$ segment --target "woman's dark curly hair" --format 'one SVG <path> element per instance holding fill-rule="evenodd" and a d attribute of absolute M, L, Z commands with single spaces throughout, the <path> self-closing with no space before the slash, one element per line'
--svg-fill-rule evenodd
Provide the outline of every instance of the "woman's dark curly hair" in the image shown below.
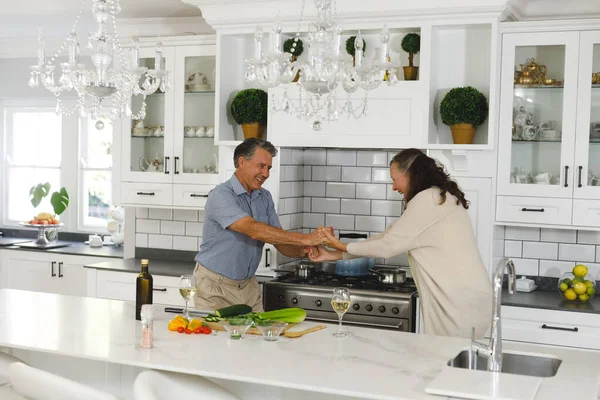
<path fill-rule="evenodd" d="M 439 162 L 434 159 L 429 157 L 417 149 L 412 148 L 404 150 L 394 156 L 390 163 L 390 167 L 395 167 L 399 170 L 408 175 L 409 181 L 408 193 L 403 194 L 407 203 L 420 192 L 435 186 L 441 190 L 441 205 L 445 202 L 447 192 L 453 195 L 457 198 L 457 205 L 461 204 L 465 209 L 469 209 L 469 201 L 466 200 L 464 192 L 460 189 L 456 182 L 451 179 Z"/>

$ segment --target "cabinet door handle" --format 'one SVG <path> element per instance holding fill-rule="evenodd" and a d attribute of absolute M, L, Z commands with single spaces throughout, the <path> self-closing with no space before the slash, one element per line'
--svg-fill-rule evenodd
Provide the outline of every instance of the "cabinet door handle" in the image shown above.
<path fill-rule="evenodd" d="M 568 187 L 568 174 L 569 166 L 566 166 L 564 167 L 565 171 L 565 176 L 564 187 Z"/>
<path fill-rule="evenodd" d="M 165 168 L 164 169 L 165 171 L 164 172 L 165 174 L 169 174 L 168 167 L 168 162 L 170 158 L 171 157 L 165 156 L 164 159 L 165 157 L 164 166 Z"/>
<path fill-rule="evenodd" d="M 540 327 L 543 329 L 559 330 L 563 331 L 578 332 L 578 327 L 570 328 L 559 327 L 547 325 L 548 324 L 544 324 Z"/>
<path fill-rule="evenodd" d="M 578 168 L 579 172 L 578 170 L 578 187 L 581 188 L 582 186 L 582 181 L 581 183 L 582 175 L 582 168 L 584 167 L 580 166 Z"/>
<path fill-rule="evenodd" d="M 62 270 L 63 262 L 59 262 L 58 265 L 58 277 L 61 278 L 65 275 L 62 274 Z"/>
<path fill-rule="evenodd" d="M 269 259 L 270 249 L 268 248 L 266 249 L 265 250 L 265 267 L 268 268 L 270 267 Z"/>
<path fill-rule="evenodd" d="M 153 288 L 153 291 L 167 292 L 167 288 Z"/>
<path fill-rule="evenodd" d="M 193 193 L 189 195 L 191 196 L 189 197 L 194 197 L 194 198 L 198 197 L 202 197 L 207 198 L 208 196 L 208 194 L 197 194 Z"/>
<path fill-rule="evenodd" d="M 51 277 L 55 277 L 56 275 L 54 271 L 54 269 L 56 262 L 54 261 L 52 262 L 51 263 Z"/>
<path fill-rule="evenodd" d="M 137 195 L 144 196 L 153 196 L 156 194 L 153 192 L 137 192 Z"/>
<path fill-rule="evenodd" d="M 543 212 L 546 210 L 543 208 L 534 208 L 536 209 L 528 208 L 522 208 L 521 211 L 526 212 Z"/>
<path fill-rule="evenodd" d="M 177 162 L 179 159 L 179 157 L 174 157 L 174 174 L 179 174 L 179 172 L 177 168 Z"/>

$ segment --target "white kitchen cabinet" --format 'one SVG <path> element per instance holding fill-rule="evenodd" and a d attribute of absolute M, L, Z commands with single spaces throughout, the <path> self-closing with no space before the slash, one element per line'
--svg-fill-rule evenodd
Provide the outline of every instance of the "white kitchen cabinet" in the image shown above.
<path fill-rule="evenodd" d="M 571 312 L 522 307 L 502 306 L 502 340 L 562 346 L 589 349 L 600 350 L 600 314 L 580 312 Z"/>
<path fill-rule="evenodd" d="M 215 143 L 215 84 L 216 46 L 213 36 L 191 40 L 184 40 L 180 38 L 164 39 L 163 55 L 165 59 L 165 67 L 170 73 L 171 88 L 165 92 L 159 90 L 146 98 L 146 117 L 141 122 L 124 117 L 121 121 L 121 201 L 122 205 L 188 208 L 202 208 L 204 204 L 193 196 L 199 192 L 204 194 L 218 183 L 218 148 Z M 154 68 L 155 47 L 140 47 L 140 64 L 145 67 Z M 140 96 L 134 96 L 131 104 L 133 112 L 139 110 L 141 103 Z"/>
<path fill-rule="evenodd" d="M 5 250 L 0 253 L 0 287 L 5 288 L 80 296 L 87 296 L 86 273 L 82 265 L 89 263 L 99 262 L 102 258 L 95 257 L 77 256 L 52 253 L 11 250 Z"/>

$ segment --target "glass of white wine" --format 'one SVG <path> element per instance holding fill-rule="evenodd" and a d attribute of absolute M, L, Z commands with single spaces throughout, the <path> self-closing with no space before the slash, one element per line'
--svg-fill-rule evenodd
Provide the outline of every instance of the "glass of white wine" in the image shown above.
<path fill-rule="evenodd" d="M 182 275 L 180 281 L 180 286 L 179 291 L 184 300 L 186 305 L 184 313 L 185 318 L 189 319 L 189 315 L 188 306 L 189 301 L 193 299 L 197 291 L 196 282 L 193 275 Z"/>
<path fill-rule="evenodd" d="M 333 310 L 338 314 L 339 322 L 338 331 L 333 334 L 334 336 L 339 337 L 343 337 L 348 336 L 346 332 L 342 331 L 342 319 L 344 315 L 348 309 L 350 305 L 351 300 L 348 288 L 340 287 L 335 287 L 333 291 L 331 302 Z"/>

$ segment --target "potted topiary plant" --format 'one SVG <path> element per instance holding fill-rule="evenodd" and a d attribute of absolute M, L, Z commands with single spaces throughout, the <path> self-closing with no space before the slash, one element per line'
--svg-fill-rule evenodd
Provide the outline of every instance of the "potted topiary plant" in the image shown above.
<path fill-rule="evenodd" d="M 355 44 L 356 36 L 350 36 L 346 41 L 345 48 L 346 46 L 346 52 L 352 56 L 353 58 L 353 67 L 355 64 Z M 363 55 L 366 51 L 366 43 L 364 39 L 363 40 Z"/>
<path fill-rule="evenodd" d="M 301 39 L 297 38 L 290 38 L 285 41 L 283 47 L 284 52 L 291 54 L 291 61 L 294 63 L 303 52 L 303 43 Z M 298 70 L 293 78 L 292 82 L 298 82 L 300 70 Z"/>
<path fill-rule="evenodd" d="M 452 133 L 453 140 L 455 144 L 472 144 L 477 127 L 481 125 L 486 119 L 488 115 L 488 105 L 486 97 L 475 88 L 468 86 L 466 87 L 459 87 L 451 89 L 444 97 L 440 105 L 440 113 L 443 123 L 450 126 Z"/>
<path fill-rule="evenodd" d="M 261 138 L 263 134 L 267 121 L 268 99 L 268 95 L 264 90 L 258 89 L 246 89 L 238 92 L 234 98 L 231 105 L 231 112 L 234 119 L 238 124 L 242 125 L 242 129 L 244 134 L 244 138 Z"/>
<path fill-rule="evenodd" d="M 409 33 L 405 35 L 401 43 L 401 47 L 405 52 L 409 53 L 409 66 L 403 67 L 405 80 L 416 80 L 418 72 L 418 66 L 413 66 L 414 57 L 420 50 L 420 38 L 419 34 L 415 33 Z"/>

